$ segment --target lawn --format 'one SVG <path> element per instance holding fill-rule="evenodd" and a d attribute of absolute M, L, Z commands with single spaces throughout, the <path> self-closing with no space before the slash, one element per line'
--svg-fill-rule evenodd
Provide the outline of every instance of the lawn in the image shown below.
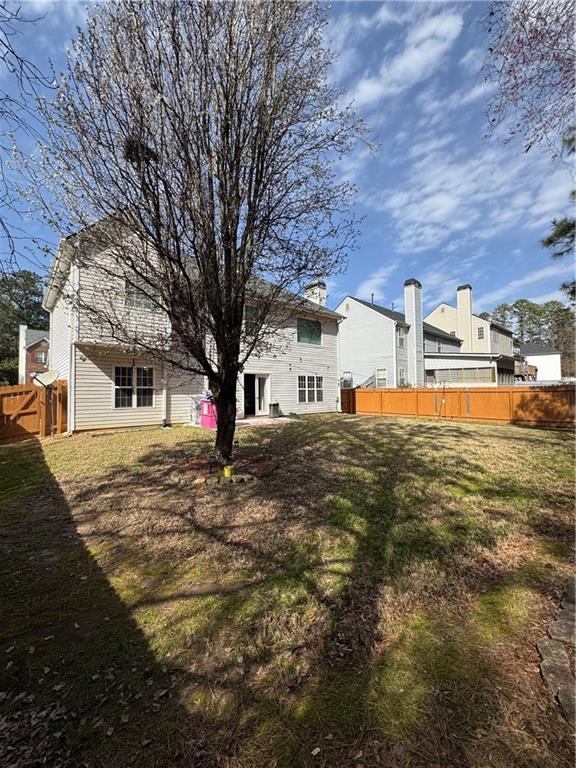
<path fill-rule="evenodd" d="M 533 768 L 572 766 L 572 734 L 539 676 L 536 643 L 555 616 L 573 560 L 573 437 L 567 432 L 492 425 L 332 415 L 297 419 L 283 426 L 239 430 L 237 454 L 270 456 L 267 474 L 252 483 L 216 485 L 174 484 L 173 469 L 209 451 L 211 435 L 194 428 L 83 435 L 0 448 L 0 765 L 9 766 L 254 768 L 341 767 Z"/>

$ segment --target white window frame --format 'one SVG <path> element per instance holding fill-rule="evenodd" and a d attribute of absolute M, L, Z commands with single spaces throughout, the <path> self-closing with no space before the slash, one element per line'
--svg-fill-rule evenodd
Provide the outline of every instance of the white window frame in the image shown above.
<path fill-rule="evenodd" d="M 401 326 L 397 326 L 396 330 L 397 334 L 397 347 L 401 349 L 405 349 L 405 344 L 406 332 L 405 328 Z"/>
<path fill-rule="evenodd" d="M 387 388 L 387 368 L 377 368 L 374 375 L 375 387 L 378 388 Z M 379 381 L 383 381 L 381 380 L 385 381 L 383 385 L 379 385 Z M 381 374 L 383 371 L 383 375 L 379 375 L 379 371 Z"/>
<path fill-rule="evenodd" d="M 296 317 L 296 343 L 308 347 L 313 348 L 322 347 L 324 339 L 323 326 L 322 321 L 316 318 Z M 298 341 L 298 323 L 301 319 L 301 321 L 318 323 L 320 327 L 320 343 L 318 344 L 302 341 Z"/>
<path fill-rule="evenodd" d="M 297 404 L 312 403 L 324 403 L 324 377 L 320 375 L 300 374 L 297 377 Z M 300 387 L 301 379 L 305 379 L 305 387 Z M 305 399 L 299 399 L 302 391 Z M 309 396 L 312 392 L 312 397 Z"/>
<path fill-rule="evenodd" d="M 442 352 L 442 343 L 441 339 L 437 339 L 437 352 L 440 353 Z"/>
<path fill-rule="evenodd" d="M 477 340 L 484 340 L 485 338 L 484 327 L 478 325 L 477 330 Z"/>
<path fill-rule="evenodd" d="M 125 277 L 125 305 L 127 309 L 136 310 L 158 311 L 159 307 L 154 302 L 147 294 L 151 292 L 150 286 L 140 287 L 138 284 L 138 279 L 136 276 L 133 278 Z"/>
<path fill-rule="evenodd" d="M 406 369 L 402 367 L 398 367 L 398 386 L 402 386 L 406 385 Z"/>
<path fill-rule="evenodd" d="M 34 354 L 34 360 L 35 364 L 40 364 L 45 365 L 47 360 L 47 352 L 45 351 L 35 351 Z M 38 359 L 38 355 L 42 355 L 42 359 Z"/>
<path fill-rule="evenodd" d="M 122 411 L 136 408 L 140 410 L 152 409 L 156 407 L 156 389 L 155 385 L 156 377 L 156 372 L 154 366 L 142 365 L 135 366 L 125 365 L 113 365 L 113 379 L 112 406 L 114 410 Z M 132 392 L 131 405 L 123 406 L 116 405 L 116 389 L 129 389 L 128 385 L 124 387 L 116 384 L 116 371 L 121 368 L 129 369 L 132 371 L 131 386 Z M 152 372 L 152 387 L 137 387 L 138 369 L 150 369 Z M 152 389 L 152 405 L 138 405 L 137 402 L 138 391 L 143 389 L 147 390 Z"/>

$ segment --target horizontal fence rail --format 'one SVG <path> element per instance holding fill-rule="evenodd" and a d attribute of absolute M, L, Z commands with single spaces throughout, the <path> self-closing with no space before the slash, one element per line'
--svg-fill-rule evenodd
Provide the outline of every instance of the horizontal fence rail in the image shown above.
<path fill-rule="evenodd" d="M 66 381 L 58 381 L 49 388 L 37 387 L 33 385 L 11 386 L 0 387 L 0 442 L 12 441 L 34 436 L 41 437 L 63 433 L 67 431 L 67 396 L 68 390 Z"/>
<path fill-rule="evenodd" d="M 341 403 L 343 412 L 370 415 L 389 415 L 444 418 L 448 419 L 489 421 L 499 423 L 524 424 L 555 426 L 569 426 L 575 424 L 575 388 L 570 386 L 535 387 L 511 386 L 513 387 L 434 388 L 366 389 L 341 389 Z"/>

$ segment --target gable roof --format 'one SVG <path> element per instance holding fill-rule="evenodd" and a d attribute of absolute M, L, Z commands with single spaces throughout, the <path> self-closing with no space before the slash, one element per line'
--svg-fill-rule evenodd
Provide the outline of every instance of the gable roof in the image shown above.
<path fill-rule="evenodd" d="M 544 344 L 536 343 L 527 343 L 521 346 L 520 351 L 522 355 L 545 355 L 560 354 L 560 352 Z"/>
<path fill-rule="evenodd" d="M 348 297 L 367 307 L 392 320 L 398 324 L 405 327 L 410 327 L 404 314 L 386 308 L 352 296 Z M 426 322 L 423 322 L 423 332 L 428 335 L 462 342 L 459 338 Z"/>
<path fill-rule="evenodd" d="M 27 328 L 25 334 L 25 346 L 28 347 L 33 345 L 44 339 L 48 340 L 48 331 L 42 330 L 31 329 Z"/>

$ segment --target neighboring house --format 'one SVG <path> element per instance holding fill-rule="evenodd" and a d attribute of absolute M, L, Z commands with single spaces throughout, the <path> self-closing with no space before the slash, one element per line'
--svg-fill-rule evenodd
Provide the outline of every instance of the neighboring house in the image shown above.
<path fill-rule="evenodd" d="M 30 384 L 33 373 L 41 373 L 48 370 L 49 335 L 47 331 L 43 330 L 30 329 L 24 324 L 20 324 L 19 329 L 18 379 L 18 384 Z"/>
<path fill-rule="evenodd" d="M 453 331 L 442 329 L 422 318 L 422 286 L 418 280 L 410 279 L 404 283 L 404 314 L 352 296 L 345 297 L 335 310 L 347 319 L 341 324 L 339 334 L 339 350 L 342 387 L 372 386 L 376 387 L 486 385 L 495 385 L 508 375 L 508 366 L 501 372 L 500 363 L 501 355 L 484 352 L 463 351 L 463 341 Z M 510 374 L 513 382 L 514 362 L 510 357 Z"/>
<path fill-rule="evenodd" d="M 457 287 L 456 308 L 443 302 L 425 317 L 425 321 L 463 340 L 460 352 L 477 355 L 479 360 L 491 361 L 497 372 L 497 384 L 512 384 L 514 380 L 514 357 L 513 332 L 509 329 L 475 315 L 472 310 L 472 287 L 468 284 Z"/>
<path fill-rule="evenodd" d="M 521 354 L 528 365 L 537 367 L 536 381 L 561 381 L 561 353 L 554 349 L 546 345 L 537 343 L 526 343 L 520 349 Z"/>
<path fill-rule="evenodd" d="M 182 373 L 158 362 L 136 350 L 123 349 L 113 337 L 113 328 L 99 326 L 85 307 L 106 303 L 123 324 L 129 323 L 142 334 L 171 336 L 167 318 L 149 303 L 132 281 L 107 274 L 104 291 L 100 266 L 108 264 L 112 257 L 106 250 L 86 256 L 83 252 L 82 237 L 80 233 L 62 240 L 54 259 L 43 305 L 50 313 L 51 367 L 59 371 L 59 377 L 69 381 L 69 404 L 68 423 L 70 431 L 189 422 L 197 398 L 208 390 L 205 376 Z M 308 298 L 315 301 L 303 302 L 302 317 L 290 318 L 280 332 L 278 350 L 249 358 L 238 381 L 238 415 L 268 415 L 270 403 L 277 402 L 283 414 L 339 410 L 337 343 L 339 316 L 325 307 L 326 291 L 323 282 L 308 287 Z"/>

